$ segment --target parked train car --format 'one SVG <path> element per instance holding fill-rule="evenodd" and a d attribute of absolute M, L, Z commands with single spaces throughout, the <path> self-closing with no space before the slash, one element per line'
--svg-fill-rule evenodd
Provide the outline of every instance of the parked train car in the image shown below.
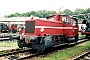
<path fill-rule="evenodd" d="M 34 49 L 38 50 L 36 51 L 40 53 L 44 51 L 46 48 L 56 46 L 61 44 L 73 42 L 77 42 L 78 40 L 78 19 L 74 17 L 72 17 L 68 15 L 61 15 L 55 14 L 57 15 L 53 15 L 46 18 L 48 19 L 40 19 L 42 18 L 35 19 L 33 18 L 29 20 L 26 20 L 25 23 L 24 32 L 22 32 L 19 39 L 18 40 L 18 46 L 21 48 L 26 47 Z"/>
<path fill-rule="evenodd" d="M 18 32 L 21 28 L 23 31 L 24 27 L 23 25 L 25 24 L 11 24 L 11 25 L 10 29 L 12 33 L 15 33 Z"/>
<path fill-rule="evenodd" d="M 86 24 L 86 28 L 84 32 L 84 33 L 86 36 L 86 37 L 90 36 L 90 18 L 87 20 L 83 20 L 83 22 L 81 23 Z"/>
<path fill-rule="evenodd" d="M 9 26 L 10 32 L 14 33 L 18 32 L 18 24 L 19 26 L 20 24 L 21 28 L 24 23 L 24 21 L 30 19 L 30 17 L 18 17 L 6 18 L 2 17 L 4 18 L 0 18 L 0 22 L 1 21 L 0 23 L 3 23 L 7 24 Z"/>
<path fill-rule="evenodd" d="M 17 31 L 17 24 L 11 24 L 11 25 L 10 29 L 12 33 L 16 33 Z"/>
<path fill-rule="evenodd" d="M 86 30 L 86 24 L 78 23 L 78 28 L 79 32 L 83 32 L 82 33 Z"/>
<path fill-rule="evenodd" d="M 3 33 L 7 33 L 9 30 L 9 26 L 8 28 L 7 24 L 3 23 L 0 23 L 0 32 Z"/>

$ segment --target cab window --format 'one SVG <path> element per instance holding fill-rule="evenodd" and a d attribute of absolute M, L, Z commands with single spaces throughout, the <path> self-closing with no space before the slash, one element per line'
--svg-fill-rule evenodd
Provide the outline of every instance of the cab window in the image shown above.
<path fill-rule="evenodd" d="M 67 24 L 71 23 L 70 22 L 70 18 L 68 17 L 62 17 L 62 21 L 63 21 Z"/>
<path fill-rule="evenodd" d="M 72 26 L 76 26 L 76 19 L 72 19 Z"/>

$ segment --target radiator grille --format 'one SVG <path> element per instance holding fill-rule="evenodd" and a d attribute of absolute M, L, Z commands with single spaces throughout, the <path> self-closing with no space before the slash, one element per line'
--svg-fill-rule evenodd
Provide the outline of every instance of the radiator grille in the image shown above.
<path fill-rule="evenodd" d="M 29 21 L 31 22 L 26 22 L 26 33 L 34 33 L 35 29 L 35 21 Z"/>

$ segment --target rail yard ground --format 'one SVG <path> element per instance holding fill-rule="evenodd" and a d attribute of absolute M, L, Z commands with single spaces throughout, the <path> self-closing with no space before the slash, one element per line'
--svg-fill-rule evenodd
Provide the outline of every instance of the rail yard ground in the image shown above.
<path fill-rule="evenodd" d="M 90 41 L 88 41 L 82 44 L 80 44 L 71 48 L 64 49 L 62 50 L 58 50 L 58 52 L 55 52 L 48 55 L 45 55 L 45 57 L 39 57 L 38 59 L 36 58 L 33 60 L 70 60 L 76 57 L 76 56 L 81 54 L 86 51 L 90 49 Z M 12 48 L 18 48 L 17 43 L 18 42 L 0 42 L 0 49 L 6 48 L 7 50 L 7 47 Z M 78 36 L 81 37 L 85 37 L 82 35 Z"/>
<path fill-rule="evenodd" d="M 18 47 L 17 42 L 0 42 L 0 47 L 13 47 L 17 48 Z"/>
<path fill-rule="evenodd" d="M 18 48 L 17 42 L 0 42 L 0 51 L 5 50 L 16 48 Z"/>
<path fill-rule="evenodd" d="M 83 38 L 87 35 L 81 33 L 80 31 L 78 34 L 79 39 Z"/>
<path fill-rule="evenodd" d="M 81 54 L 86 51 L 90 49 L 90 41 L 88 41 L 84 43 L 73 47 L 72 48 L 68 48 L 65 50 L 61 50 L 53 54 L 48 55 L 39 59 L 40 60 L 71 60 L 76 57 L 76 56 Z"/>

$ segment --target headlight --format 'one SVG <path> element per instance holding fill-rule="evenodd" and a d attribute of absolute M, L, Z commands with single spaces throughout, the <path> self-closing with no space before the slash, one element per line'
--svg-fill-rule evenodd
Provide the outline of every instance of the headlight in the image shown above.
<path fill-rule="evenodd" d="M 30 43 L 30 37 L 25 37 L 25 41 L 27 45 L 28 44 Z"/>

